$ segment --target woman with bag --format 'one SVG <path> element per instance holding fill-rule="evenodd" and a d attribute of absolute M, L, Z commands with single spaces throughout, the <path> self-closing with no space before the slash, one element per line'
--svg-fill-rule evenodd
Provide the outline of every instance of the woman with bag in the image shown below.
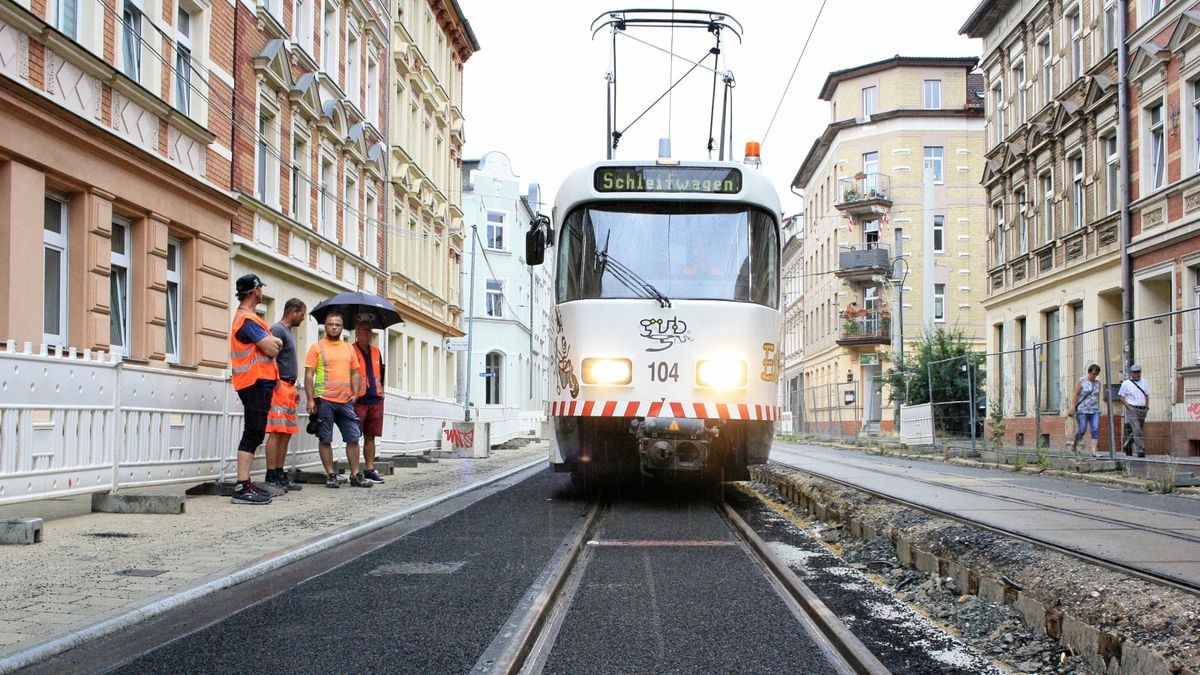
<path fill-rule="evenodd" d="M 1072 453 L 1076 452 L 1080 441 L 1090 426 L 1090 436 L 1086 444 L 1090 455 L 1096 456 L 1099 426 L 1100 408 L 1100 392 L 1103 384 L 1097 379 L 1102 369 L 1096 364 L 1092 364 L 1088 367 L 1086 376 L 1078 380 L 1074 389 L 1073 403 L 1068 413 L 1076 418 L 1076 431 L 1072 445 Z"/>

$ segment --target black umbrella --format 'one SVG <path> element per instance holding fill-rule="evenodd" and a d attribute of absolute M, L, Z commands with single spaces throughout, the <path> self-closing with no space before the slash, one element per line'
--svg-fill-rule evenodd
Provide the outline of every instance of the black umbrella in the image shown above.
<path fill-rule="evenodd" d="M 359 292 L 343 292 L 317 304 L 309 313 L 319 322 L 323 324 L 329 311 L 336 309 L 343 315 L 345 328 L 352 331 L 359 321 L 366 320 L 370 321 L 372 328 L 381 330 L 403 321 L 399 313 L 387 299 L 377 295 Z"/>

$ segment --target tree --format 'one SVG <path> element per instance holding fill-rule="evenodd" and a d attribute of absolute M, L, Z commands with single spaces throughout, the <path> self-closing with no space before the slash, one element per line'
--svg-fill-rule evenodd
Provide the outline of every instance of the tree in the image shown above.
<path fill-rule="evenodd" d="M 971 384 L 975 389 L 973 400 L 978 408 L 984 403 L 985 377 L 983 354 L 972 352 L 965 333 L 960 330 L 947 331 L 940 328 L 933 331 L 926 331 L 916 343 L 911 344 L 903 360 L 897 360 L 892 368 L 885 373 L 885 380 L 890 386 L 892 403 L 919 404 L 931 402 L 937 404 L 934 416 L 936 430 L 951 434 L 970 435 L 970 418 Z M 977 415 L 977 431 L 983 421 L 982 416 Z M 933 389 L 932 400 L 930 394 L 930 383 Z"/>

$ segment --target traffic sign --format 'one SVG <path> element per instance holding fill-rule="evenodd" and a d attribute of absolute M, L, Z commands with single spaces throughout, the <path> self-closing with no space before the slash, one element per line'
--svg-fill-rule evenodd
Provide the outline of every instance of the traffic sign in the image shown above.
<path fill-rule="evenodd" d="M 468 347 L 468 338 L 464 336 L 465 337 L 454 337 L 445 339 L 445 349 L 452 352 L 461 351 L 466 351 Z"/>

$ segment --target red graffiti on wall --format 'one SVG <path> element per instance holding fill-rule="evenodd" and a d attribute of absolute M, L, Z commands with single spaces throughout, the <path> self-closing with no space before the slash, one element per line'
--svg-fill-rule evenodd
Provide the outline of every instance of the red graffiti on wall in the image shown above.
<path fill-rule="evenodd" d="M 466 448 L 473 447 L 474 430 L 466 431 L 453 428 L 447 428 L 443 430 L 447 442 L 455 447 Z"/>
<path fill-rule="evenodd" d="M 1189 413 L 1193 418 L 1200 419 L 1200 402 L 1194 402 L 1188 405 L 1187 409 Z"/>

